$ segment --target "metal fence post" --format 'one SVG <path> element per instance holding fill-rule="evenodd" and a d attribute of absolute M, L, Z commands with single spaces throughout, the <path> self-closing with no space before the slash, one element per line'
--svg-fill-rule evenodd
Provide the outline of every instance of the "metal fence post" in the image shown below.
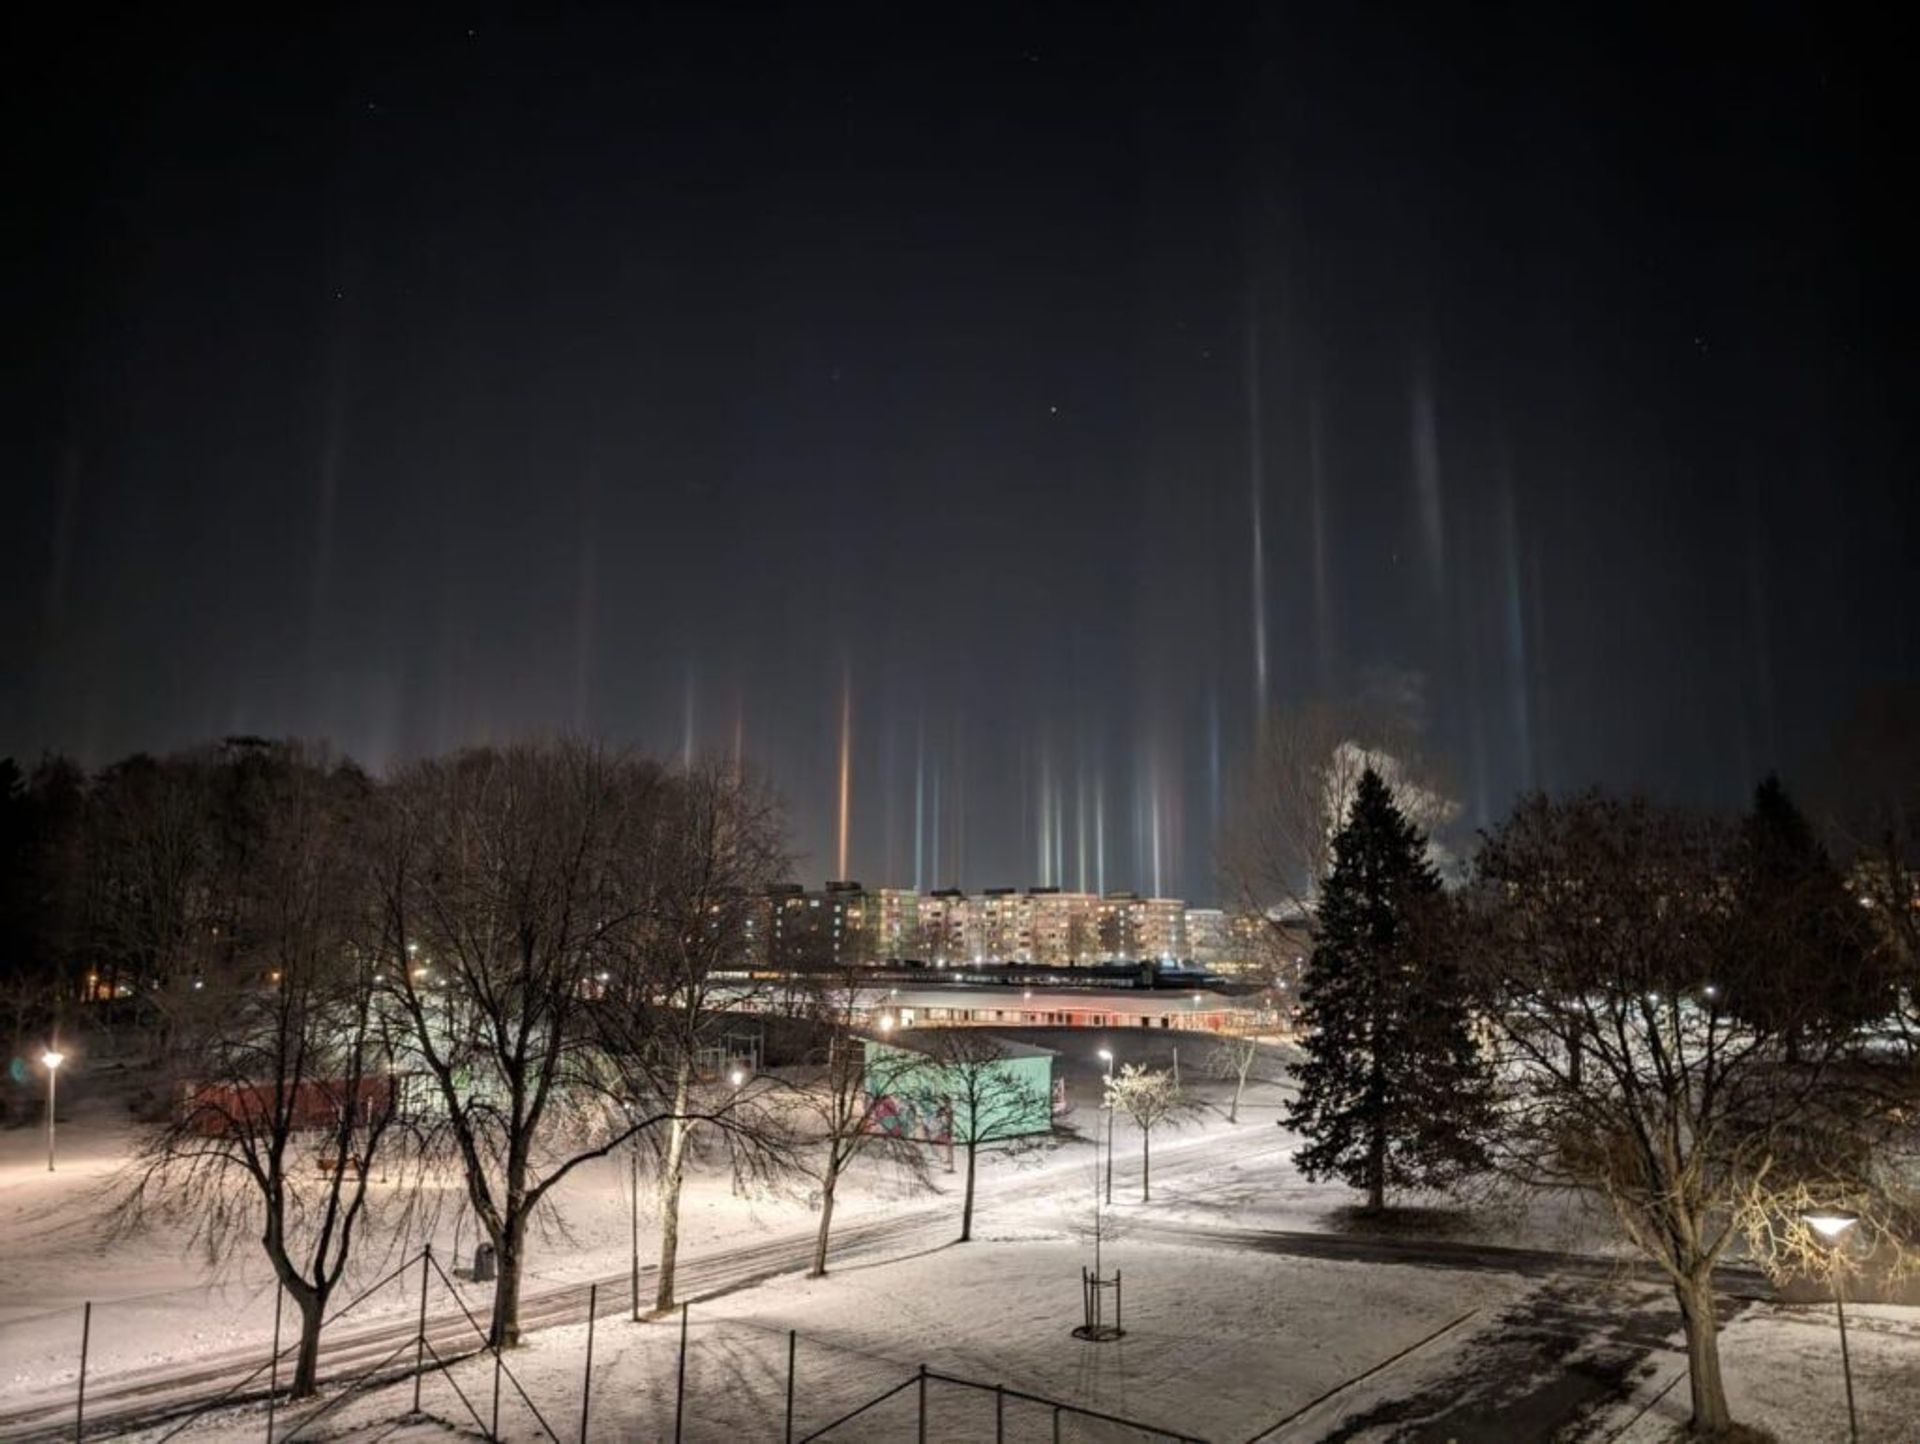
<path fill-rule="evenodd" d="M 497 1347 L 493 1349 L 494 1361 L 491 1418 L 489 1437 L 496 1444 L 500 1437 L 498 1423 L 502 1361 L 500 1353 Z"/>
<path fill-rule="evenodd" d="M 589 1312 L 583 1375 L 583 1394 L 580 1433 L 581 1444 L 586 1444 L 590 1408 L 593 1348 L 595 1320 L 597 1309 L 597 1283 L 590 1285 L 589 1300 Z"/>
<path fill-rule="evenodd" d="M 996 1444 L 1004 1444 L 1004 1385 L 995 1385 L 995 1436 Z"/>
<path fill-rule="evenodd" d="M 84 1436 L 84 1404 L 87 1368 L 90 1342 L 91 1300 L 83 1303 L 83 1332 L 76 1400 L 76 1442 Z"/>
<path fill-rule="evenodd" d="M 421 1262 L 421 1284 L 416 1345 L 416 1364 L 413 1395 L 412 1412 L 416 1414 L 420 1413 L 424 1357 L 428 1283 L 432 1257 L 430 1242 L 423 1247 Z"/>
<path fill-rule="evenodd" d="M 682 1323 L 680 1335 L 676 1390 L 676 1406 L 674 1436 L 675 1444 L 681 1444 L 684 1407 L 689 1302 L 682 1302 Z"/>
<path fill-rule="evenodd" d="M 784 1444 L 792 1444 L 794 1418 L 797 1336 L 797 1331 L 790 1329 L 787 1368 L 787 1378 Z"/>
<path fill-rule="evenodd" d="M 282 1312 L 284 1296 L 284 1282 L 277 1282 L 276 1293 L 276 1305 L 270 1366 L 270 1377 L 266 1432 L 267 1444 L 271 1444 L 277 1399 L 277 1370 L 280 1347 Z"/>
<path fill-rule="evenodd" d="M 927 1436 L 927 1368 L 924 1363 L 919 1366 L 918 1381 L 918 1444 L 926 1444 Z"/>
<path fill-rule="evenodd" d="M 1053 1407 L 1052 1416 L 1052 1436 L 1053 1444 L 1060 1444 L 1061 1434 L 1061 1407 L 1057 1404 Z"/>

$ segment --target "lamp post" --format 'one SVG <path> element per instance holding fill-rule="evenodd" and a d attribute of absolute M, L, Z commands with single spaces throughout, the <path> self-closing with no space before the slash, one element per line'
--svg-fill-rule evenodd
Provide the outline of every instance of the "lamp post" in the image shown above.
<path fill-rule="evenodd" d="M 48 1088 L 47 1121 L 48 1169 L 50 1173 L 55 1171 L 55 1112 L 57 1092 L 57 1070 L 64 1060 L 64 1055 L 55 1048 L 50 1047 L 42 1053 L 41 1061 L 47 1070 Z"/>
<path fill-rule="evenodd" d="M 1105 1202 L 1110 1205 L 1112 1200 L 1113 1126 L 1113 1106 L 1110 1094 L 1113 1072 L 1114 1055 L 1109 1049 L 1100 1049 L 1098 1055 L 1106 1064 L 1105 1077 L 1107 1088 L 1103 1095 L 1103 1105 L 1107 1113 L 1106 1128 L 1107 1137 L 1106 1142 L 1107 1150 L 1105 1176 Z"/>
<path fill-rule="evenodd" d="M 1844 1278 L 1841 1266 L 1840 1251 L 1844 1235 L 1858 1220 L 1858 1215 L 1852 1211 L 1840 1209 L 1818 1209 L 1801 1214 L 1802 1220 L 1834 1248 L 1832 1273 L 1837 1317 L 1838 1321 L 1849 1422 L 1849 1440 L 1858 1441 L 1857 1420 L 1843 1301 Z"/>

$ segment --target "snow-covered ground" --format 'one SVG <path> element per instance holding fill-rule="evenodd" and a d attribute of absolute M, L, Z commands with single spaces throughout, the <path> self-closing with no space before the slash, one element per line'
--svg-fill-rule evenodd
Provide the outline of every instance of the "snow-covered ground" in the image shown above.
<path fill-rule="evenodd" d="M 783 1429 L 787 1329 L 797 1331 L 796 1434 L 804 1435 L 913 1375 L 919 1365 L 1209 1439 L 1240 1439 L 1464 1313 L 1497 1307 L 1526 1288 L 1513 1277 L 1243 1256 L 1203 1248 L 1114 1246 L 1125 1284 L 1125 1339 L 1099 1345 L 1074 1339 L 1084 1245 L 1060 1237 L 988 1238 L 885 1264 L 853 1267 L 818 1281 L 789 1276 L 693 1308 L 684 1435 L 687 1440 L 778 1440 Z M 596 1327 L 592 1404 L 595 1438 L 653 1439 L 673 1436 L 677 1325 L 604 1320 Z M 585 1327 L 550 1330 L 509 1361 L 516 1376 L 562 1436 L 578 1426 L 585 1367 Z M 930 1438 L 992 1439 L 993 1395 L 938 1382 L 929 1389 Z M 455 1424 L 466 1417 L 452 1382 L 487 1412 L 491 1398 L 491 1364 L 479 1358 L 428 1384 L 423 1405 Z M 832 1436 L 848 1440 L 912 1438 L 916 1393 L 911 1388 Z M 370 1429 L 411 1406 L 410 1383 L 354 1401 L 337 1415 L 344 1427 Z M 1043 1437 L 1052 1411 L 1032 1404 L 1012 1404 L 1007 1419 L 1014 1438 Z M 534 1437 L 538 1427 L 507 1385 L 501 1419 L 507 1437 Z M 1068 1419 L 1064 1438 L 1119 1437 Z M 229 1418 L 208 1421 L 206 1438 L 237 1428 Z"/>
<path fill-rule="evenodd" d="M 1139 1203 L 1140 1140 L 1123 1121 L 1115 1133 L 1114 1207 L 1101 1210 L 1104 1258 L 1126 1272 L 1127 1339 L 1095 1346 L 1070 1338 L 1101 1177 L 1090 1139 L 984 1162 L 976 1242 L 955 1246 L 961 1177 L 934 1167 L 934 1194 L 909 1194 L 891 1172 L 862 1167 L 843 1191 L 834 1274 L 813 1282 L 800 1275 L 814 1222 L 804 1186 L 741 1197 L 721 1170 L 696 1172 L 683 1205 L 683 1290 L 692 1296 L 686 1439 L 780 1438 L 789 1329 L 799 1336 L 798 1437 L 908 1377 L 921 1365 L 1214 1439 L 1244 1439 L 1311 1404 L 1275 1438 L 1594 1438 L 1662 1439 L 1685 1417 L 1685 1383 L 1661 1396 L 1683 1366 L 1670 1294 L 1626 1277 L 1555 1278 L 1494 1253 L 1424 1259 L 1258 1246 L 1284 1232 L 1337 1243 L 1355 1228 L 1348 1191 L 1300 1179 L 1278 1119 L 1285 1092 L 1269 1083 L 1250 1089 L 1235 1127 L 1220 1108 L 1153 1138 L 1154 1202 Z M 84 1298 L 94 1300 L 90 1393 L 213 1359 L 237 1379 L 265 1355 L 273 1293 L 254 1249 L 212 1270 L 184 1224 L 110 1241 L 102 1221 L 111 1179 L 131 1137 L 123 1103 L 104 1092 L 62 1110 L 60 1172 L 46 1174 L 42 1133 L 0 1132 L 0 1393 L 12 1404 L 69 1397 Z M 625 1160 L 584 1168 L 559 1191 L 560 1211 L 533 1251 L 527 1301 L 562 1319 L 584 1318 L 585 1281 L 600 1279 L 602 1315 L 594 1340 L 592 1438 L 670 1438 L 677 1325 L 629 1323 L 623 1315 L 633 1213 Z M 1789 1440 L 1843 1437 L 1845 1411 L 1831 1311 L 1751 1305 L 1727 1325 L 1724 1357 L 1737 1413 Z M 1853 1340 L 1864 1439 L 1907 1439 L 1920 1412 L 1920 1309 L 1861 1308 Z M 1448 1221 L 1448 1240 L 1594 1253 L 1612 1247 L 1604 1228 L 1561 1199 L 1521 1209 L 1482 1207 Z M 571 1324 L 538 1330 L 510 1365 L 556 1432 L 577 1434 L 587 1330 Z M 477 1359 L 426 1381 L 425 1407 L 451 1424 L 412 1423 L 394 1436 L 441 1434 L 465 1417 L 454 1383 L 489 1414 L 491 1366 Z M 930 1385 L 932 1439 L 992 1438 L 992 1395 Z M 383 1432 L 412 1400 L 406 1384 L 353 1398 L 317 1426 L 319 1438 Z M 409 1331 L 418 1288 L 408 1279 L 386 1289 L 347 1322 Z M 1081 1038 L 1062 1062 L 1081 1128 L 1095 1132 L 1097 1071 Z M 911 1438 L 911 1387 L 833 1438 Z M 436 1251 L 452 1260 L 471 1253 L 473 1229 L 450 1207 L 435 1230 Z M 199 1439 L 258 1433 L 259 1413 L 224 1411 L 193 1426 Z M 1047 1410 L 1009 1402 L 1008 1438 L 1051 1438 Z M 368 1282 L 418 1242 L 376 1237 L 359 1274 Z M 539 1429 L 509 1383 L 500 1410 L 506 1437 L 534 1437 Z M 641 1178 L 642 1266 L 657 1250 L 650 1186 Z M 1119 1437 L 1068 1418 L 1062 1439 Z M 1189 1055 L 1188 1078 L 1224 1106 L 1226 1085 L 1201 1082 Z M 483 1311 L 485 1286 L 459 1285 L 470 1309 Z"/>

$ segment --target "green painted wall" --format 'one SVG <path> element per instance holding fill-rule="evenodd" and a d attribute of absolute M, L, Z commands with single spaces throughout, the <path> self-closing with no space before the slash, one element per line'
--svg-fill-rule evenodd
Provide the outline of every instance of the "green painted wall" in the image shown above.
<path fill-rule="evenodd" d="M 975 1125 L 950 1068 L 925 1054 L 867 1039 L 864 1057 L 867 1089 L 893 1098 L 903 1110 L 899 1117 L 883 1119 L 883 1126 L 911 1137 L 942 1138 L 944 1134 L 944 1107 L 949 1098 L 953 1099 L 953 1142 L 965 1144 Z M 1052 1124 L 1052 1055 L 1001 1058 L 988 1065 L 991 1079 L 1006 1081 L 1006 1091 L 999 1096 L 1012 1100 L 1012 1116 L 996 1105 L 984 1124 L 995 1140 L 1048 1132 Z"/>

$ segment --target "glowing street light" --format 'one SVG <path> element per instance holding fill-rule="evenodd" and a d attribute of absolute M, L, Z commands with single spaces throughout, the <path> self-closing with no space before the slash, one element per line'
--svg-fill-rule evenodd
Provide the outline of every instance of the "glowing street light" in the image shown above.
<path fill-rule="evenodd" d="M 889 1033 L 894 1026 L 895 1020 L 891 1014 L 882 1014 L 878 1021 L 878 1027 L 882 1034 Z"/>
<path fill-rule="evenodd" d="M 64 1054 L 50 1046 L 43 1053 L 40 1060 L 47 1070 L 48 1088 L 47 1119 L 48 1169 L 50 1173 L 55 1171 L 55 1121 L 57 1070 L 64 1060 Z"/>
<path fill-rule="evenodd" d="M 1801 1213 L 1802 1220 L 1833 1247 L 1835 1254 L 1832 1271 L 1849 1420 L 1849 1440 L 1858 1441 L 1857 1421 L 1843 1302 L 1844 1278 L 1840 1265 L 1839 1253 L 1844 1236 L 1858 1221 L 1858 1214 L 1846 1209 L 1814 1209 Z"/>
<path fill-rule="evenodd" d="M 737 1089 L 743 1085 L 746 1080 L 746 1075 L 741 1068 L 736 1067 L 729 1073 L 729 1080 L 732 1086 Z"/>

